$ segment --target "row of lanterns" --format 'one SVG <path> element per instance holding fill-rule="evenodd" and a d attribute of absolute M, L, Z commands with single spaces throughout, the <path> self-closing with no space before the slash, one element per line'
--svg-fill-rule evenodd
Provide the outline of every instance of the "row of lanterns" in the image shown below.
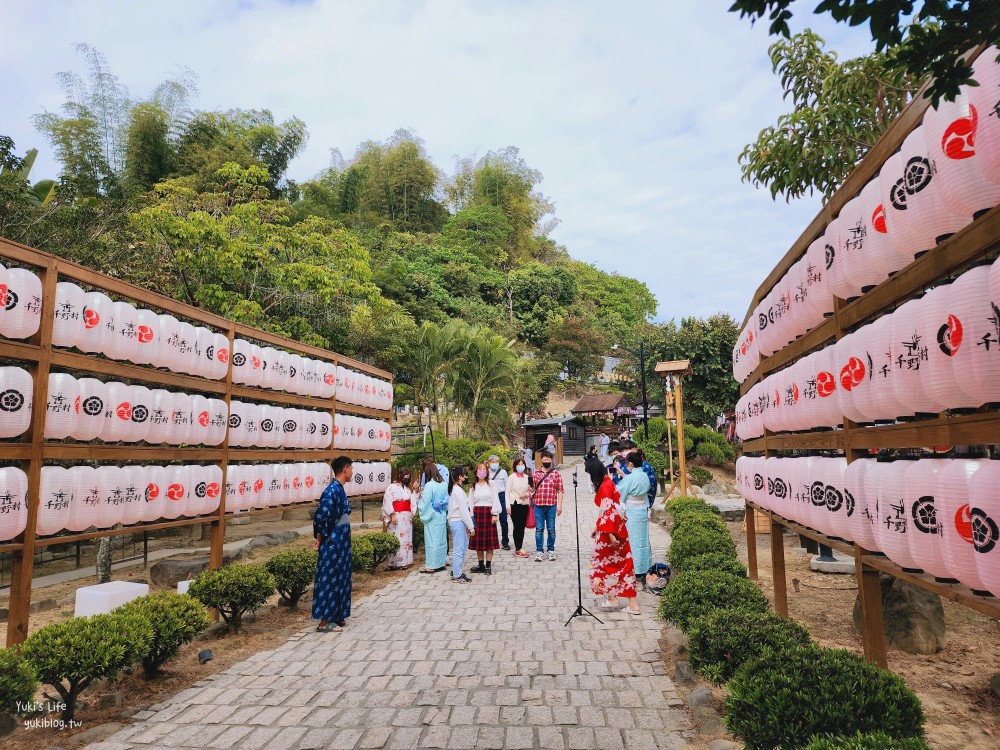
<path fill-rule="evenodd" d="M 57 284 L 53 333 L 53 345 L 107 356 L 111 359 L 161 367 L 180 373 L 218 380 L 226 376 L 230 361 L 229 341 L 226 335 L 121 301 L 116 302 L 102 292 L 87 292 L 72 282 L 61 282 Z M 261 347 L 244 339 L 235 339 L 232 353 L 233 379 L 236 383 L 320 398 L 336 398 L 346 403 L 386 410 L 392 407 L 392 387 L 390 383 L 326 361 L 309 358 L 267 346 Z M 13 339 L 29 338 L 37 332 L 40 320 L 42 288 L 39 277 L 26 269 L 6 269 L 0 264 L 0 336 Z"/>
<path fill-rule="evenodd" d="M 223 491 L 221 467 L 213 465 L 199 465 L 70 467 L 47 466 L 42 468 L 36 534 L 46 536 L 65 530 L 79 532 L 92 528 L 106 529 L 114 526 L 205 515 L 216 511 L 225 492 L 227 512 L 272 507 L 317 500 L 331 479 L 331 465 L 321 462 L 268 464 L 233 464 L 228 466 L 225 487 Z M 0 541 L 12 540 L 25 529 L 27 516 L 26 496 L 28 485 L 27 475 L 17 467 L 0 467 Z M 346 489 L 351 496 L 381 493 L 389 486 L 391 467 L 388 462 L 355 462 L 354 479 Z"/>
<path fill-rule="evenodd" d="M 229 446 L 240 447 L 321 449 L 330 447 L 333 435 L 333 418 L 329 413 L 300 409 L 231 401 L 229 416 Z"/>
<path fill-rule="evenodd" d="M 745 498 L 773 512 L 829 536 L 853 542 L 865 550 L 882 553 L 905 570 L 926 573 L 943 582 L 960 582 L 979 594 L 1000 594 L 1000 462 L 981 459 L 928 459 L 885 462 L 861 458 L 848 465 L 845 458 L 813 457 L 783 458 L 740 457 L 737 463 L 737 487 Z"/>
<path fill-rule="evenodd" d="M 339 413 L 335 415 L 334 430 L 334 446 L 341 449 L 360 450 L 386 451 L 390 450 L 391 442 L 391 428 L 388 422 L 378 420 L 355 417 Z"/>
<path fill-rule="evenodd" d="M 1000 260 L 992 264 L 975 266 L 951 283 L 940 284 L 922 297 L 902 304 L 895 312 L 855 331 L 827 348 L 811 354 L 754 385 L 736 404 L 736 433 L 743 440 L 761 436 L 765 428 L 773 432 L 807 430 L 816 427 L 841 425 L 844 417 L 863 424 L 937 413 L 949 409 L 970 409 L 1000 401 Z"/>
<path fill-rule="evenodd" d="M 886 160 L 877 176 L 852 199 L 755 309 L 733 350 L 733 373 L 741 383 L 758 367 L 761 356 L 770 356 L 821 322 L 833 309 L 833 298 L 850 299 L 861 294 L 974 220 L 976 216 L 1000 203 L 1000 113 L 998 48 L 990 47 L 974 62 L 972 75 L 979 85 L 963 88 L 954 102 L 943 101 L 926 111 L 922 123 L 904 141 L 900 149 Z"/>

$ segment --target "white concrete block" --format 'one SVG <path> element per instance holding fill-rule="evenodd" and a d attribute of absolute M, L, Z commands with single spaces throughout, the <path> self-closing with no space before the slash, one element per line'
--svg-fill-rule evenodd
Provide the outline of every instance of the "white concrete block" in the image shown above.
<path fill-rule="evenodd" d="M 192 581 L 190 580 L 184 580 L 178 582 L 177 587 L 177 594 L 183 594 L 187 593 L 189 588 Z"/>
<path fill-rule="evenodd" d="M 112 581 L 108 583 L 78 588 L 76 592 L 74 616 L 87 616 L 111 612 L 114 609 L 132 600 L 149 594 L 149 585 L 122 581 Z"/>

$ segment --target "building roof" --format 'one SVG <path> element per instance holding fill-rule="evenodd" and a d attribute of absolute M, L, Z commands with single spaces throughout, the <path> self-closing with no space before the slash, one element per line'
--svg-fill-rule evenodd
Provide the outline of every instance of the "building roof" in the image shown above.
<path fill-rule="evenodd" d="M 575 414 L 599 412 L 609 412 L 622 408 L 629 409 L 633 408 L 633 404 L 624 393 L 612 393 L 608 394 L 595 394 L 583 396 L 571 410 Z"/>
<path fill-rule="evenodd" d="M 523 427 L 530 427 L 553 426 L 561 425 L 578 420 L 578 418 L 574 414 L 560 417 L 531 420 L 521 423 Z"/>

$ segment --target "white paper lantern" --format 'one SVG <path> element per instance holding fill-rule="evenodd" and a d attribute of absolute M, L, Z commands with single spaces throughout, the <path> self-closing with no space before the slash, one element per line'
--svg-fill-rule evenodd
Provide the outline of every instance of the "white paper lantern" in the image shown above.
<path fill-rule="evenodd" d="M 219 379 L 214 377 L 215 333 L 206 326 L 195 327 L 195 351 L 197 358 L 194 374 L 200 377 L 211 379 Z"/>
<path fill-rule="evenodd" d="M 69 471 L 73 485 L 73 495 L 65 527 L 69 531 L 81 532 L 98 525 L 98 514 L 102 498 L 97 469 L 87 466 L 73 466 Z"/>
<path fill-rule="evenodd" d="M 979 580 L 995 596 L 1000 596 L 1000 537 L 1000 465 L 999 461 L 990 461 L 977 470 L 969 482 L 970 519 L 972 528 L 973 546 Z"/>
<path fill-rule="evenodd" d="M 883 464 L 880 474 L 880 486 L 876 536 L 882 551 L 891 560 L 909 572 L 920 572 L 920 568 L 910 551 L 908 536 L 912 526 L 906 501 L 904 487 L 905 477 L 913 466 L 912 462 L 900 460 L 887 464 Z"/>
<path fill-rule="evenodd" d="M 78 349 L 85 352 L 107 354 L 111 344 L 115 340 L 116 332 L 113 313 L 113 302 L 108 296 L 100 292 L 85 293 L 81 319 L 82 323 L 79 337 L 75 344 Z"/>
<path fill-rule="evenodd" d="M 139 314 L 135 307 L 124 301 L 113 302 L 111 315 L 114 322 L 114 331 L 109 331 L 106 354 L 111 358 L 120 361 L 134 361 L 138 346 L 139 324 Z"/>
<path fill-rule="evenodd" d="M 290 373 L 290 357 L 289 353 L 283 350 L 276 350 L 277 354 L 275 361 L 275 390 L 290 392 L 289 371 Z"/>
<path fill-rule="evenodd" d="M 266 464 L 262 466 L 265 485 L 263 492 L 267 507 L 275 507 L 280 505 L 281 487 L 281 483 L 279 478 L 276 464 Z"/>
<path fill-rule="evenodd" d="M 822 235 L 810 244 L 805 255 L 804 277 L 807 285 L 806 303 L 811 310 L 811 319 L 819 321 L 833 312 L 833 294 L 830 288 L 830 279 L 827 267 L 826 244 Z"/>
<path fill-rule="evenodd" d="M 346 445 L 345 443 L 347 435 L 346 430 L 346 416 L 338 411 L 334 416 L 333 439 L 333 446 L 337 449 L 344 449 Z"/>
<path fill-rule="evenodd" d="M 210 465 L 204 468 L 204 479 L 206 483 L 206 497 L 202 509 L 203 514 L 215 513 L 218 509 L 222 498 L 223 490 L 223 486 L 222 481 L 223 477 L 222 470 L 219 466 L 214 465 Z"/>
<path fill-rule="evenodd" d="M 26 370 L 15 367 L 0 367 L 0 438 L 7 438 L 16 437 L 26 432 L 30 425 L 32 416 L 33 394 L 33 381 L 31 376 Z"/>
<path fill-rule="evenodd" d="M 331 482 L 332 478 L 332 468 L 330 464 L 326 463 L 321 463 L 319 467 L 319 488 L 317 497 L 321 496 L 322 493 Z"/>
<path fill-rule="evenodd" d="M 391 425 L 387 422 L 383 421 L 381 424 L 381 443 L 379 449 L 383 451 L 388 451 L 391 449 L 392 431 Z"/>
<path fill-rule="evenodd" d="M 211 423 L 212 417 L 209 399 L 201 395 L 197 394 L 192 396 L 192 412 L 193 416 L 192 433 L 190 441 L 190 445 L 211 445 L 208 441 L 211 428 Z"/>
<path fill-rule="evenodd" d="M 101 529 L 108 529 L 121 522 L 126 500 L 126 490 L 127 478 L 123 469 L 113 466 L 102 466 L 97 469 L 99 486 L 101 491 L 101 500 L 98 512 L 96 526 Z"/>
<path fill-rule="evenodd" d="M 976 398 L 965 395 L 958 386 L 952 360 L 962 342 L 964 331 L 961 321 L 956 317 L 953 302 L 953 284 L 942 284 L 929 292 L 922 300 L 918 315 L 917 328 L 925 339 L 931 341 L 928 351 L 928 360 L 922 367 L 925 372 L 922 385 L 928 396 L 935 401 L 949 408 L 959 408 L 978 405 Z"/>
<path fill-rule="evenodd" d="M 814 425 L 833 427 L 841 425 L 843 421 L 839 406 L 839 385 L 838 380 L 839 370 L 836 366 L 833 345 L 815 353 L 814 382 L 809 382 L 809 389 L 815 389 L 816 393 L 814 420 Z"/>
<path fill-rule="evenodd" d="M 304 487 L 303 482 L 303 463 L 293 463 L 288 465 L 289 474 L 290 492 L 288 496 L 288 503 L 295 503 L 301 501 Z"/>
<path fill-rule="evenodd" d="M 1000 185 L 987 179 L 980 168 L 981 158 L 977 151 L 977 138 L 981 119 L 997 118 L 995 109 L 981 112 L 970 100 L 970 87 L 965 87 L 954 101 L 939 100 L 936 110 L 933 106 L 926 110 L 923 119 L 923 130 L 929 155 L 937 169 L 936 179 L 941 181 L 943 201 L 952 212 L 970 219 L 1000 203 Z"/>
<path fill-rule="evenodd" d="M 843 293 L 849 295 L 844 299 L 850 299 L 861 294 L 863 286 L 869 286 L 869 261 L 868 238 L 871 233 L 870 218 L 865 215 L 859 195 L 847 202 L 838 216 L 838 237 L 837 258 L 833 267 L 836 279 L 834 292 L 839 296 Z"/>
<path fill-rule="evenodd" d="M 940 484 L 940 474 L 948 465 L 948 461 L 940 459 L 925 459 L 910 463 L 903 478 L 903 497 L 908 526 L 907 539 L 911 556 L 919 568 L 939 581 L 951 583 L 958 582 L 950 574 L 943 560 L 938 502 L 934 492 Z"/>
<path fill-rule="evenodd" d="M 272 347 L 262 347 L 262 362 L 263 373 L 261 382 L 261 386 L 273 390 L 279 390 L 282 382 L 280 374 L 278 361 L 279 357 L 278 351 Z"/>
<path fill-rule="evenodd" d="M 238 338 L 234 340 L 234 351 L 232 359 L 232 364 L 233 372 L 232 376 L 233 382 L 245 385 L 260 385 L 252 382 L 253 377 L 251 361 L 251 345 L 249 341 Z"/>
<path fill-rule="evenodd" d="M 193 433 L 193 408 L 192 397 L 186 393 L 176 392 L 173 399 L 173 410 L 171 418 L 171 430 L 169 442 L 175 445 L 190 444 Z"/>
<path fill-rule="evenodd" d="M 864 423 L 870 420 L 860 409 L 860 405 L 855 403 L 854 390 L 859 387 L 863 389 L 868 381 L 868 373 L 867 351 L 864 346 L 864 338 L 853 334 L 848 334 L 834 345 L 833 350 L 834 371 L 838 378 L 837 399 L 840 414 L 857 423 Z"/>
<path fill-rule="evenodd" d="M 50 373 L 44 432 L 45 438 L 51 440 L 61 440 L 70 436 L 76 430 L 76 414 L 75 407 L 76 401 L 80 394 L 80 389 L 78 381 L 70 375 L 63 373 Z"/>
<path fill-rule="evenodd" d="M 310 410 L 303 410 L 302 428 L 304 440 L 304 444 L 302 447 L 309 449 L 313 449 L 318 447 L 319 430 L 319 422 L 317 412 Z"/>
<path fill-rule="evenodd" d="M 989 266 L 979 265 L 961 275 L 952 285 L 952 307 L 953 315 L 949 316 L 946 340 L 941 341 L 940 346 L 950 350 L 956 384 L 966 397 L 962 402 L 977 407 L 982 404 L 1000 401 L 1000 318 L 1000 299 L 991 294 L 990 282 L 991 270 Z"/>
<path fill-rule="evenodd" d="M 249 380 L 248 385 L 256 387 L 262 387 L 264 378 L 264 361 L 263 350 L 260 346 L 250 343 L 249 361 L 250 369 L 248 376 Z"/>
<path fill-rule="evenodd" d="M 145 467 L 136 465 L 129 465 L 120 470 L 124 479 L 124 503 L 123 503 L 120 523 L 128 526 L 139 522 L 142 518 L 145 502 L 145 491 L 146 487 L 145 476 Z"/>
<path fill-rule="evenodd" d="M 143 471 L 142 475 L 144 490 L 144 503 L 140 520 L 144 522 L 152 522 L 162 518 L 167 500 L 166 492 L 168 488 L 167 477 L 167 471 L 163 466 L 142 466 Z"/>
<path fill-rule="evenodd" d="M 249 497 L 248 502 L 250 507 L 258 509 L 268 507 L 269 495 L 269 483 L 270 473 L 266 464 L 254 464 L 246 467 Z"/>
<path fill-rule="evenodd" d="M 149 427 L 147 432 L 146 441 L 151 444 L 156 445 L 164 443 L 170 443 L 173 432 L 172 420 L 174 400 L 174 394 L 162 389 L 152 389 L 151 394 L 152 409 L 149 418 Z"/>
<path fill-rule="evenodd" d="M 230 352 L 229 350 L 230 346 L 228 336 L 214 331 L 211 336 L 212 342 L 210 349 L 206 350 L 205 355 L 209 362 L 205 377 L 214 380 L 219 380 L 225 378 L 229 369 Z"/>
<path fill-rule="evenodd" d="M 236 400 L 231 400 L 229 408 L 229 447 L 243 447 L 247 446 L 247 441 L 246 422 L 248 409 L 248 405 L 244 402 Z"/>
<path fill-rule="evenodd" d="M 841 243 L 841 220 L 839 216 L 828 224 L 824 233 L 824 252 L 828 267 L 830 292 L 835 296 L 845 300 L 855 296 L 859 292 L 849 282 L 845 274 L 848 256 L 853 244 L 848 242 Z M 851 236 L 849 231 L 846 236 Z"/>
<path fill-rule="evenodd" d="M 229 413 L 226 404 L 222 399 L 210 398 L 208 402 L 209 423 L 204 438 L 205 445 L 213 447 L 221 445 L 225 439 L 227 430 Z"/>
<path fill-rule="evenodd" d="M 929 357 L 929 348 L 931 344 L 926 335 L 921 335 L 918 324 L 922 300 L 910 300 L 898 308 L 890 317 L 890 328 L 891 342 L 896 348 L 896 355 L 893 363 L 892 388 L 895 399 L 902 405 L 907 416 L 920 412 L 927 413 L 935 413 L 941 411 L 944 405 L 938 403 L 923 389 L 923 382 Z"/>
<path fill-rule="evenodd" d="M 13 539 L 24 531 L 27 518 L 27 476 L 21 469 L 14 467 L 0 467 L 0 541 L 8 541 Z"/>
<path fill-rule="evenodd" d="M 77 347 L 79 341 L 82 336 L 84 323 L 84 310 L 86 298 L 85 292 L 77 285 L 69 282 L 59 282 L 56 287 L 56 296 L 52 339 L 53 345 L 66 348 Z"/>
<path fill-rule="evenodd" d="M 99 438 L 105 442 L 122 442 L 127 440 L 131 429 L 132 405 L 132 393 L 129 385 L 117 381 L 107 382 L 104 416 L 104 421 Z"/>
<path fill-rule="evenodd" d="M 167 479 L 166 500 L 164 504 L 163 518 L 170 520 L 186 515 L 191 493 L 191 467 L 187 465 L 171 465 L 166 468 Z"/>
<path fill-rule="evenodd" d="M 188 465 L 189 477 L 190 486 L 188 502 L 183 513 L 187 517 L 193 517 L 201 515 L 205 512 L 204 508 L 207 504 L 207 491 L 206 467 L 199 465 Z"/>
<path fill-rule="evenodd" d="M 67 468 L 52 466 L 42 466 L 41 471 L 38 512 L 36 523 L 36 532 L 38 536 L 49 536 L 66 528 L 75 492 L 73 476 Z"/>
<path fill-rule="evenodd" d="M 159 318 L 157 314 L 145 308 L 139 308 L 137 312 L 136 347 L 132 361 L 138 364 L 151 364 L 158 367 L 162 360 Z"/>
<path fill-rule="evenodd" d="M 241 510 L 239 489 L 242 478 L 242 470 L 239 464 L 228 464 L 225 477 L 225 512 L 230 513 Z"/>
<path fill-rule="evenodd" d="M 972 506 L 970 502 L 970 481 L 977 471 L 990 463 L 983 460 L 960 459 L 951 461 L 947 467 L 940 472 L 935 505 L 940 526 L 943 557 L 945 565 L 951 576 L 977 593 L 988 594 L 987 584 L 980 578 L 977 565 L 974 528 L 982 526 L 973 522 Z"/>
<path fill-rule="evenodd" d="M 864 226 L 864 254 L 852 255 L 846 270 L 847 278 L 864 293 L 871 286 L 876 285 L 886 280 L 889 275 L 910 262 L 911 258 L 906 258 L 894 248 L 890 238 L 880 191 L 879 179 L 876 177 L 868 183 L 859 195 L 849 216 L 851 224 L 856 227 L 860 223 Z"/>
<path fill-rule="evenodd" d="M 188 322 L 181 322 L 179 330 L 179 341 L 178 350 L 180 357 L 178 364 L 178 372 L 194 375 L 198 374 L 199 363 L 197 354 L 195 349 L 198 335 L 194 326 Z"/>
<path fill-rule="evenodd" d="M 3 281 L 4 272 L 0 272 L 0 292 L 5 282 L 7 288 L 5 294 L 0 294 L 0 336 L 10 339 L 28 339 L 37 332 L 40 325 L 42 290 L 41 282 L 38 276 L 25 269 L 13 268 L 8 270 L 6 282 Z"/>
<path fill-rule="evenodd" d="M 175 372 L 182 372 L 183 358 L 181 351 L 181 323 L 171 315 L 162 314 L 158 316 L 157 331 L 160 340 L 160 344 L 157 354 L 157 360 L 153 362 L 156 366 L 165 368 Z"/>
<path fill-rule="evenodd" d="M 140 385 L 130 385 L 132 406 L 131 423 L 126 440 L 130 442 L 148 441 L 148 437 L 151 429 L 150 418 L 154 402 L 152 390 Z"/>
<path fill-rule="evenodd" d="M 8 299 L 7 295 L 9 286 L 9 273 L 7 268 L 2 264 L 0 264 L 0 332 L 2 332 L 6 316 L 6 310 Z"/>
<path fill-rule="evenodd" d="M 845 498 L 853 507 L 853 511 L 848 514 L 848 521 L 850 536 L 858 546 L 869 551 L 877 551 L 879 547 L 874 537 L 876 517 L 868 511 L 865 478 L 868 471 L 876 462 L 872 459 L 856 459 L 845 468 L 844 475 L 844 484 Z"/>
<path fill-rule="evenodd" d="M 990 46 L 974 62 L 972 77 L 980 85 L 963 89 L 963 93 L 968 96 L 970 105 L 976 109 L 978 119 L 974 145 L 979 168 L 984 177 L 995 183 L 1000 183 L 1000 118 L 996 114 L 997 106 L 1000 101 L 1000 65 L 997 61 L 997 57 L 1000 52 L 995 46 Z"/>
<path fill-rule="evenodd" d="M 295 448 L 299 447 L 301 437 L 300 428 L 301 418 L 299 409 L 284 409 L 282 428 L 282 440 L 281 447 L 286 448 Z"/>
<path fill-rule="evenodd" d="M 318 424 L 318 431 L 316 444 L 315 448 L 326 449 L 331 448 L 333 436 L 333 418 L 329 413 L 321 412 L 317 414 Z"/>
<path fill-rule="evenodd" d="M 304 359 L 301 355 L 290 353 L 288 359 L 288 386 L 287 391 L 301 395 L 306 395 L 303 376 Z"/>
<path fill-rule="evenodd" d="M 322 361 L 318 363 L 319 377 L 319 381 L 318 396 L 325 399 L 333 398 L 336 394 L 336 388 L 337 368 L 332 362 Z"/>

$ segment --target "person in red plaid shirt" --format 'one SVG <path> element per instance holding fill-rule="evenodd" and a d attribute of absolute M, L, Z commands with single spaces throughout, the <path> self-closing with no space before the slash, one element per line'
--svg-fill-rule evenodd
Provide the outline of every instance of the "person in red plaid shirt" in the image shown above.
<path fill-rule="evenodd" d="M 548 531 L 547 557 L 551 562 L 556 560 L 554 549 L 556 534 L 555 525 L 557 516 L 561 515 L 564 497 L 564 487 L 562 478 L 553 465 L 553 455 L 544 449 L 540 454 L 542 468 L 535 471 L 533 477 L 534 488 L 531 503 L 534 507 L 536 526 L 535 534 L 536 548 L 535 562 L 543 561 L 543 555 L 546 527 Z"/>

